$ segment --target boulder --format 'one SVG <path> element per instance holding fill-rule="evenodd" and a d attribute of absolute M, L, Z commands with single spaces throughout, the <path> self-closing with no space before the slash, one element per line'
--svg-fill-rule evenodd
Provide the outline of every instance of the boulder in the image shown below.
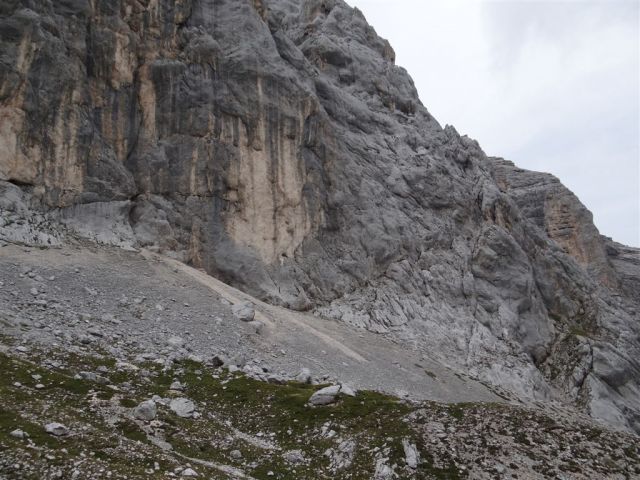
<path fill-rule="evenodd" d="M 134 417 L 140 420 L 145 421 L 151 421 L 155 419 L 157 414 L 157 407 L 155 401 L 151 400 L 148 400 L 141 403 L 133 409 L 133 413 Z"/>
<path fill-rule="evenodd" d="M 262 331 L 264 327 L 264 322 L 254 320 L 247 323 L 253 333 L 256 334 L 260 334 Z"/>
<path fill-rule="evenodd" d="M 255 315 L 255 310 L 252 304 L 248 302 L 244 303 L 232 305 L 232 311 L 235 316 L 240 320 L 246 322 L 253 322 Z"/>
<path fill-rule="evenodd" d="M 302 368 L 302 369 L 298 375 L 296 376 L 295 380 L 301 383 L 307 384 L 311 384 L 312 383 L 312 379 L 311 372 L 308 368 Z"/>
<path fill-rule="evenodd" d="M 21 439 L 25 438 L 27 435 L 24 431 L 20 429 L 16 429 L 16 430 L 11 431 L 9 435 L 14 438 Z"/>
<path fill-rule="evenodd" d="M 195 410 L 195 404 L 190 400 L 186 398 L 177 398 L 170 401 L 169 407 L 174 413 L 180 417 L 185 418 L 190 418 L 194 416 Z"/>
<path fill-rule="evenodd" d="M 45 431 L 50 434 L 54 436 L 65 436 L 70 433 L 68 428 L 64 425 L 60 423 L 54 422 L 45 425 Z"/>
<path fill-rule="evenodd" d="M 302 464 L 306 462 L 306 458 L 301 450 L 292 450 L 284 453 L 283 458 L 287 463 L 296 465 L 298 464 Z"/>
<path fill-rule="evenodd" d="M 402 440 L 402 444 L 405 456 L 405 461 L 408 467 L 415 470 L 418 466 L 419 462 L 419 453 L 415 444 L 413 444 L 406 438 Z"/>
<path fill-rule="evenodd" d="M 309 402 L 310 405 L 317 406 L 328 405 L 336 402 L 341 389 L 341 385 L 333 385 L 321 389 L 317 391 L 310 397 Z"/>

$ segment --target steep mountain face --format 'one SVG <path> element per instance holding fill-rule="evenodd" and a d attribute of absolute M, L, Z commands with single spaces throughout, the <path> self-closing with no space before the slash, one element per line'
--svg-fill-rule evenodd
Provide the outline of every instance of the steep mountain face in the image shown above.
<path fill-rule="evenodd" d="M 3 209 L 17 208 L 11 198 L 29 195 L 31 206 L 104 241 L 165 251 L 265 300 L 297 310 L 308 310 L 359 327 L 387 334 L 456 368 L 530 399 L 567 401 L 610 423 L 640 432 L 640 252 L 600 237 L 589 213 L 576 197 L 550 175 L 524 171 L 505 160 L 487 157 L 476 143 L 448 126 L 443 129 L 423 107 L 407 71 L 395 65 L 393 48 L 370 27 L 361 13 L 340 0 L 7 0 L 0 5 L 0 178 L 3 182 Z"/>

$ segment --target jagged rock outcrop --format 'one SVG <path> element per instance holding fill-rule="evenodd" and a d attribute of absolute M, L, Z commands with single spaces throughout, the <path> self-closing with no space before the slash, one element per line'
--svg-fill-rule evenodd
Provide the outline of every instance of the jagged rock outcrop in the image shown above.
<path fill-rule="evenodd" d="M 620 284 L 608 257 L 606 246 L 594 224 L 592 214 L 581 203 L 574 194 L 561 184 L 559 180 L 550 174 L 528 171 L 517 168 L 512 162 L 492 157 L 494 177 L 499 187 L 513 198 L 523 215 L 546 233 L 549 238 L 557 243 L 594 277 L 607 286 L 616 287 Z"/>
<path fill-rule="evenodd" d="M 335 318 L 356 326 L 393 334 L 408 345 L 434 355 L 447 364 L 532 399 L 556 398 L 576 404 L 610 423 L 640 431 L 640 325 L 638 311 L 640 264 L 637 251 L 601 238 L 586 208 L 552 176 L 519 170 L 507 161 L 486 157 L 476 142 L 436 122 L 421 103 L 407 71 L 395 65 L 395 53 L 357 11 L 340 0 L 63 0 L 11 0 L 0 5 L 0 180 L 22 187 L 35 207 L 101 241 L 162 250 L 269 301 Z"/>

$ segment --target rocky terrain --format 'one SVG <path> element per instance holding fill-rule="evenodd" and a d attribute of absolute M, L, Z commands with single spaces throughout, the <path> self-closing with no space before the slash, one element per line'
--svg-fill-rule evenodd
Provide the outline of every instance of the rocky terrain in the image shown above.
<path fill-rule="evenodd" d="M 338 478 L 369 479 L 417 478 L 428 479 L 500 478 L 543 479 L 637 478 L 640 473 L 640 450 L 634 436 L 602 430 L 582 420 L 498 404 L 457 404 L 452 406 L 422 402 L 410 403 L 370 392 L 353 393 L 334 399 L 332 405 L 313 406 L 308 403 L 317 387 L 301 383 L 274 384 L 258 382 L 238 373 L 194 360 L 180 360 L 167 369 L 154 362 L 126 363 L 97 352 L 73 354 L 56 349 L 44 351 L 30 346 L 3 344 L 0 359 L 3 371 L 0 384 L 0 479 L 122 479 L 185 478 L 232 479 L 329 479 Z"/>
<path fill-rule="evenodd" d="M 6 245 L 0 257 L 0 318 L 4 323 L 4 333 L 29 344 L 55 345 L 65 351 L 80 353 L 98 348 L 123 361 L 146 360 L 170 367 L 175 360 L 194 358 L 232 365 L 264 380 L 294 379 L 304 370 L 318 382 L 342 381 L 360 389 L 378 390 L 401 397 L 447 402 L 464 401 L 499 401 L 501 397 L 482 384 L 448 368 L 430 356 L 400 349 L 396 343 L 367 331 L 355 331 L 337 322 L 270 306 L 177 261 L 148 252 L 139 253 L 101 247 L 80 240 L 74 245 L 45 250 Z"/>
<path fill-rule="evenodd" d="M 208 476 L 329 478 L 355 454 L 338 478 L 431 478 L 632 478 L 638 463 L 632 435 L 640 433 L 640 252 L 599 235 L 588 209 L 552 175 L 519 169 L 510 161 L 486 156 L 476 142 L 437 122 L 421 103 L 408 72 L 395 64 L 395 53 L 356 10 L 340 0 L 5 0 L 0 5 L 0 312 L 4 345 L 2 450 L 4 475 L 66 478 L 70 461 L 78 464 L 76 478 L 94 478 L 99 467 L 122 477 L 181 475 L 189 468 Z M 166 424 L 175 392 L 187 392 L 200 421 L 215 413 L 208 396 L 221 395 L 233 429 L 273 436 L 278 454 L 225 454 L 233 440 L 171 441 Z M 285 413 L 291 421 L 312 422 L 293 437 L 300 448 L 281 440 L 282 427 L 268 421 Z M 181 436 L 218 435 L 219 422 L 173 424 Z M 154 427 L 133 414 L 134 403 L 152 400 L 162 423 Z M 333 413 L 345 424 L 341 442 L 325 440 L 320 431 Z M 315 389 L 332 386 L 330 406 L 305 407 Z M 17 381 L 25 368 L 68 389 Z M 167 388 L 191 375 L 212 391 Z M 220 394 L 227 382 L 273 397 Z M 56 440 L 41 429 L 50 422 L 65 423 L 69 433 Z M 80 415 L 74 427 L 72 404 L 95 405 L 96 415 Z M 98 431 L 105 442 L 88 449 L 84 431 Z M 301 452 L 311 463 L 283 461 L 287 449 Z M 116 465 L 117 452 L 117 447 L 138 459 Z M 151 461 L 150 447 L 165 452 L 157 470 Z M 248 401 L 256 415 L 245 419 L 238 405 Z M 39 455 L 32 471 L 26 471 L 28 454 Z M 464 402 L 452 419 L 447 404 Z M 33 438 L 10 435 L 9 427 L 29 433 Z M 371 418 L 390 423 L 383 428 L 367 423 Z M 67 353 L 69 360 L 42 363 Z M 97 354 L 101 365 L 85 365 Z"/>
<path fill-rule="evenodd" d="M 635 436 L 598 427 L 590 419 L 555 403 L 519 405 L 516 399 L 448 369 L 436 361 L 399 349 L 390 336 L 354 331 L 334 321 L 310 317 L 265 304 L 172 259 L 145 252 L 131 252 L 66 238 L 65 246 L 40 249 L 6 244 L 0 257 L 0 369 L 0 479 L 187 478 L 232 479 L 388 479 L 597 478 L 626 479 L 640 477 L 640 447 Z"/>

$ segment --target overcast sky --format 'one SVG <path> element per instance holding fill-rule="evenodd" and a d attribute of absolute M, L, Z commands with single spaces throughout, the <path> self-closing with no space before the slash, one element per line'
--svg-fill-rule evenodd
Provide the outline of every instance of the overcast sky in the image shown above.
<path fill-rule="evenodd" d="M 398 64 L 406 68 L 413 77 L 423 103 L 442 125 L 451 124 L 460 132 L 478 140 L 487 154 L 507 158 L 524 168 L 553 173 L 580 198 L 592 212 L 600 232 L 626 244 L 640 246 L 640 0 L 543 1 L 437 0 L 346 0 L 362 11 L 381 36 L 389 39 L 396 52 Z"/>

